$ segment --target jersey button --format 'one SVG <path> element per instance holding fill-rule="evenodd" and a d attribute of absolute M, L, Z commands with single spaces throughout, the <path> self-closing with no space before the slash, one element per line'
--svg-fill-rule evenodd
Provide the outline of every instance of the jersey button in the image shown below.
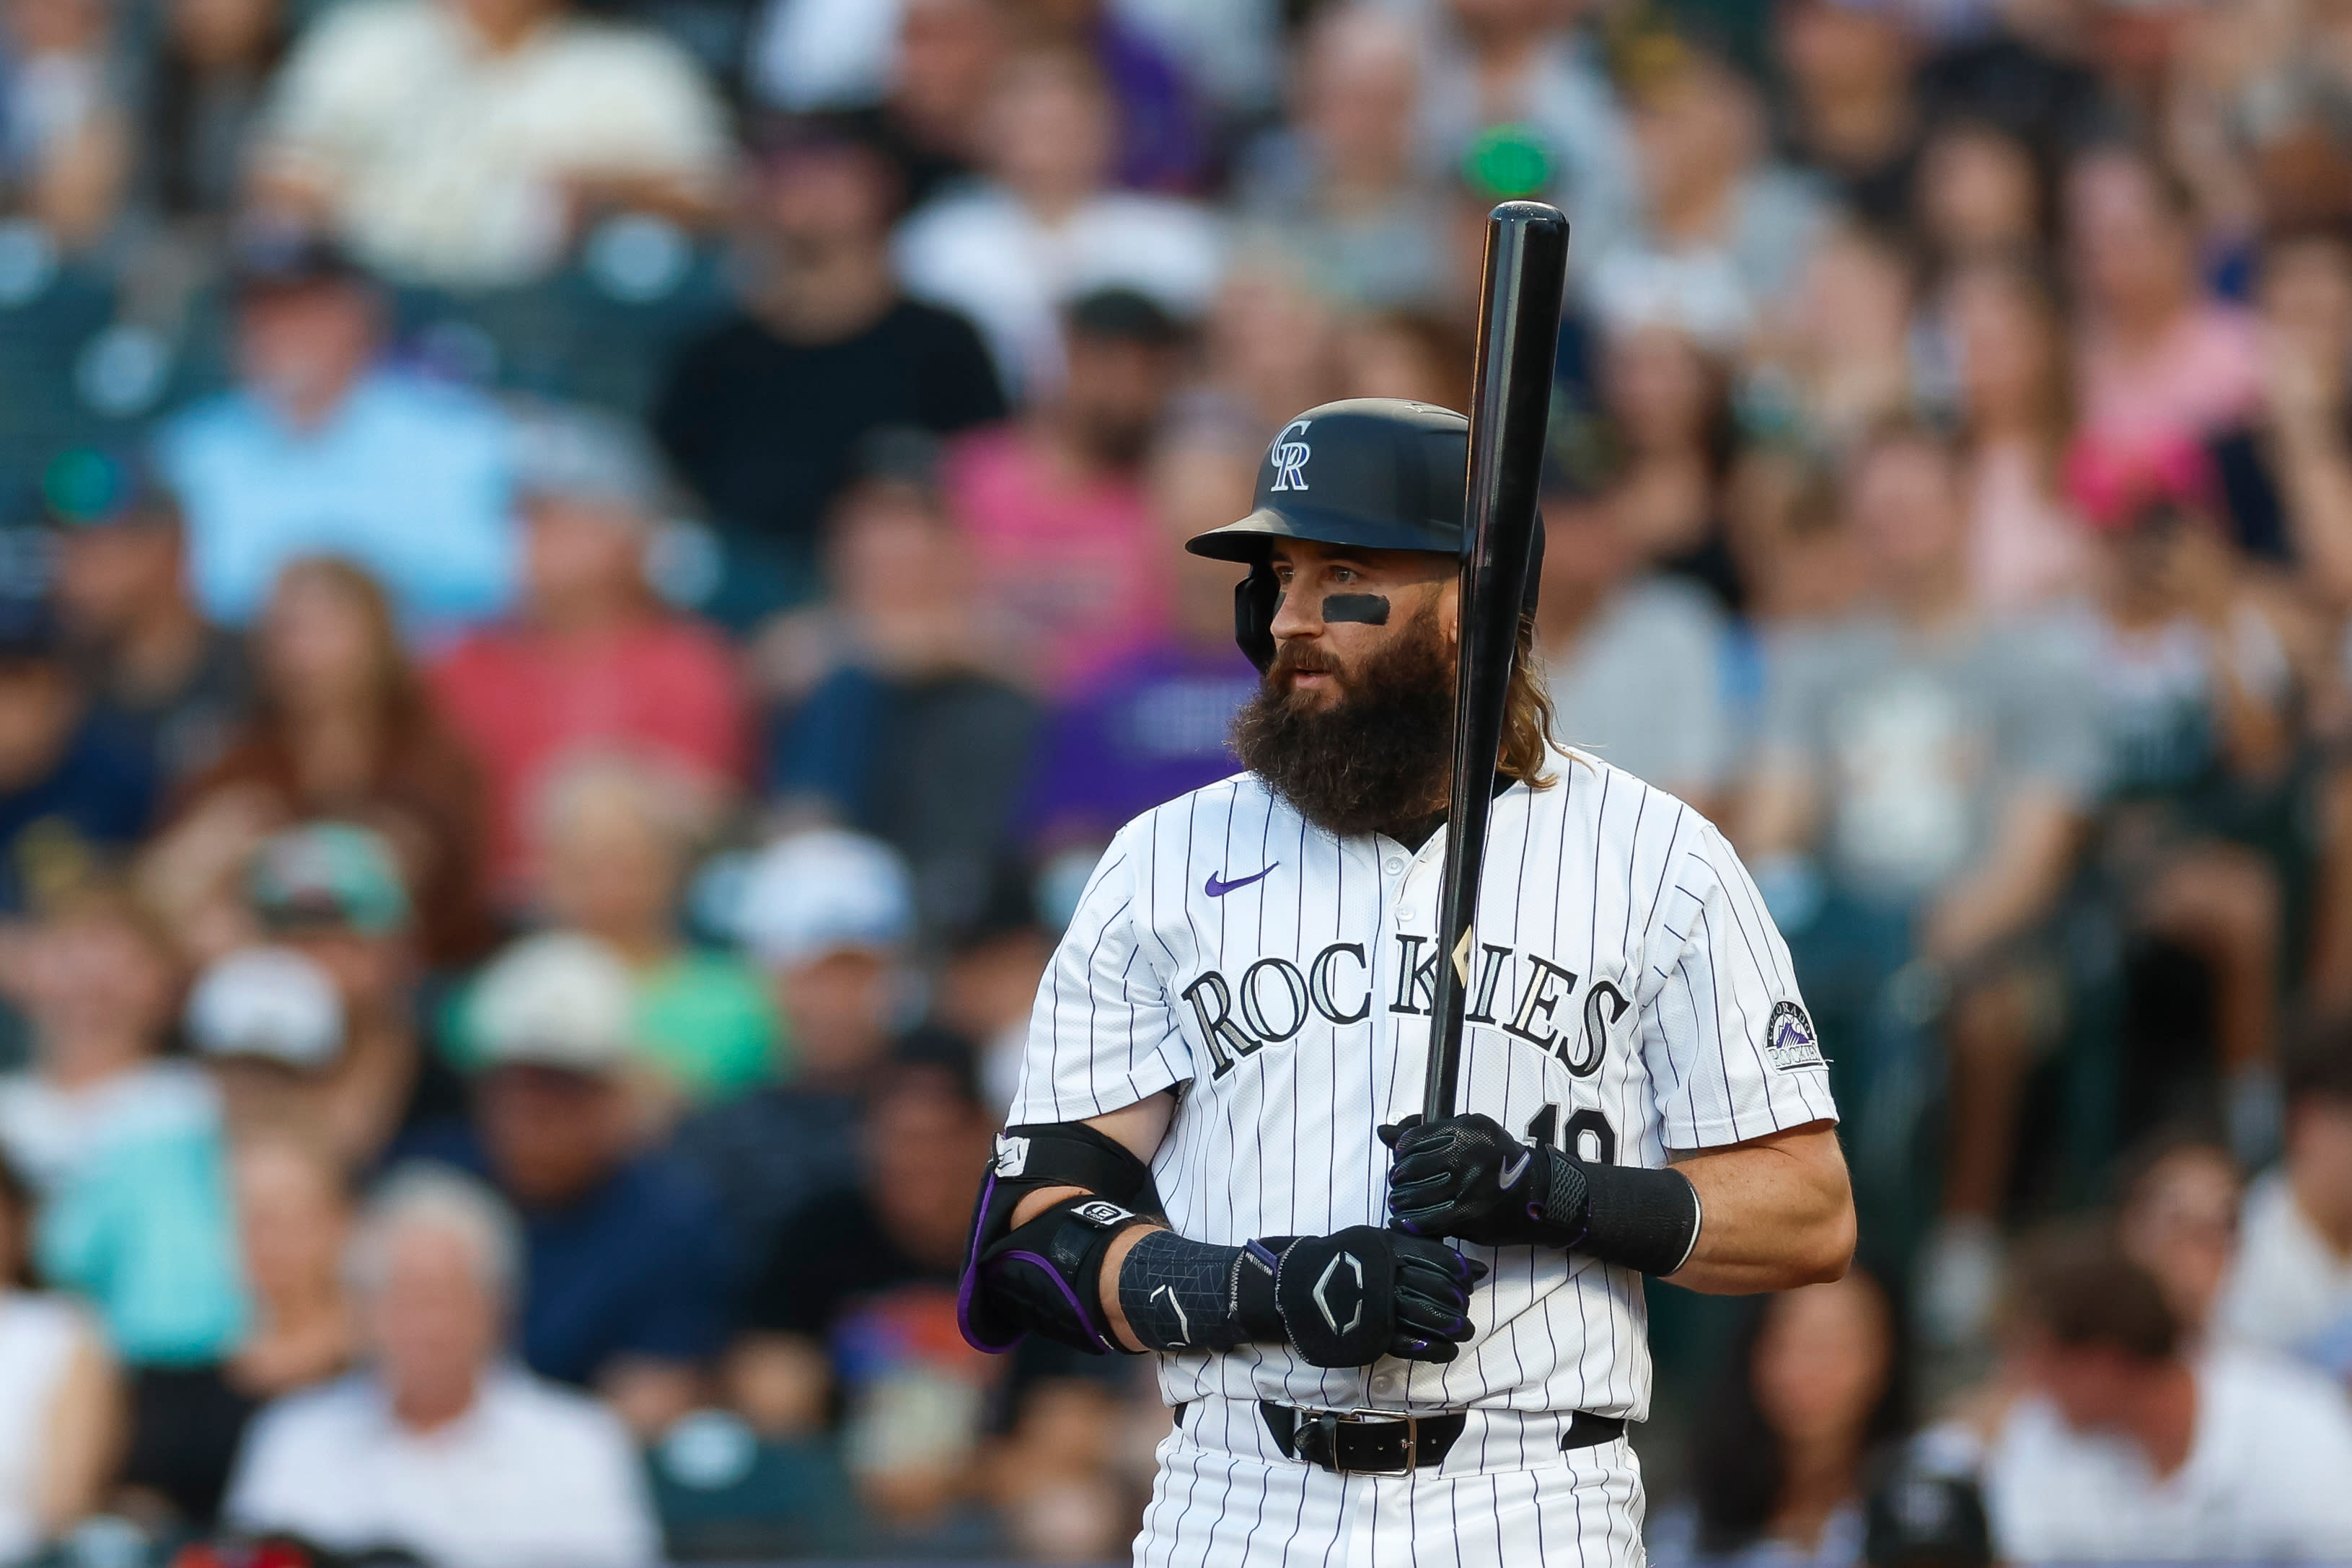
<path fill-rule="evenodd" d="M 1405 1377 L 1402 1373 L 1394 1371 L 1384 1371 L 1375 1374 L 1370 1381 L 1370 1389 L 1374 1396 L 1384 1399 L 1392 1399 L 1401 1396 L 1404 1391 Z"/>
<path fill-rule="evenodd" d="M 1402 874 L 1405 868 L 1405 862 L 1402 858 L 1391 857 L 1385 863 L 1384 870 L 1391 875 Z"/>

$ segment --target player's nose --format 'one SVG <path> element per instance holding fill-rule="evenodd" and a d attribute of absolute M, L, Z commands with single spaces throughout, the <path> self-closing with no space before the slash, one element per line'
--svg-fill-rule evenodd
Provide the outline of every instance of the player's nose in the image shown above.
<path fill-rule="evenodd" d="M 1295 584 L 1284 592 L 1277 601 L 1270 629 L 1276 640 L 1319 637 L 1326 627 L 1321 610 L 1322 595 L 1318 591 Z"/>

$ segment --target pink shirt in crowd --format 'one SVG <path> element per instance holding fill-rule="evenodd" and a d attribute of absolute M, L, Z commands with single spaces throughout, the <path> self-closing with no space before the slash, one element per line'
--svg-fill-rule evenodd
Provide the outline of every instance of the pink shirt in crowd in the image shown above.
<path fill-rule="evenodd" d="M 599 750 L 647 758 L 709 783 L 731 786 L 745 774 L 747 702 L 730 651 L 719 635 L 695 622 L 664 616 L 600 642 L 562 638 L 525 626 L 499 626 L 467 636 L 434 665 L 430 679 L 442 709 L 481 761 L 493 789 L 493 866 L 499 888 L 515 889 L 527 871 L 531 818 L 541 792 L 563 763 Z"/>
<path fill-rule="evenodd" d="M 1124 652 L 1154 637 L 1166 626 L 1167 544 L 1157 530 L 1139 489 L 1132 484 L 1080 479 L 1067 474 L 1017 429 L 1001 428 L 967 436 L 951 448 L 944 471 L 948 498 L 971 548 L 990 608 L 1030 653 L 1033 670 L 1051 693 L 1068 693 Z"/>
<path fill-rule="evenodd" d="M 2164 435 L 2206 436 L 2242 421 L 2255 411 L 2262 390 L 2256 318 L 2239 307 L 2209 301 L 2185 312 L 2148 352 L 2132 354 L 2095 325 L 2084 330 L 2080 364 L 2083 422 L 2086 432 L 2136 445 Z"/>
<path fill-rule="evenodd" d="M 2021 442 L 2000 442 L 1982 447 L 1971 457 L 1969 473 L 1970 490 L 1969 567 L 1972 581 L 1981 603 L 2003 614 L 2024 610 L 2081 585 L 2089 560 L 2087 531 L 2082 521 L 2055 493 L 2054 479 L 2032 447 Z"/>

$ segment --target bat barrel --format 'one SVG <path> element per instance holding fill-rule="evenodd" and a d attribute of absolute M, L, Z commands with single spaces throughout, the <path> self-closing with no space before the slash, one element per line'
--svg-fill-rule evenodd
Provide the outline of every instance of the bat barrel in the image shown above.
<path fill-rule="evenodd" d="M 1459 951 L 1473 927 L 1511 676 L 1529 572 L 1565 278 L 1570 225 L 1557 207 L 1517 200 L 1494 207 L 1488 219 L 1469 447 L 1453 777 L 1437 934 L 1439 950 L 1423 1112 L 1432 1121 L 1454 1113 L 1469 974 L 1476 955 Z"/>

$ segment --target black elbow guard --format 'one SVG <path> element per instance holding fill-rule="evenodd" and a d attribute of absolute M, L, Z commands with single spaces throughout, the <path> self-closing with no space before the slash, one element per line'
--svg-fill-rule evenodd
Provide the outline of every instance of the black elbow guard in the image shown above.
<path fill-rule="evenodd" d="M 980 1195 L 960 1288 L 957 1317 L 964 1338 L 976 1348 L 992 1352 L 1008 1350 L 1031 1331 L 1090 1353 L 1124 1350 L 1112 1336 L 1101 1312 L 1101 1270 L 1112 1242 L 1119 1233 L 1156 1216 L 1160 1205 L 1149 1168 L 1118 1142 L 1082 1123 L 1014 1126 L 1000 1137 Z M 1082 1188 L 1081 1195 L 1064 1197 L 1017 1227 L 1012 1216 L 1024 1198 L 1044 1189 L 1066 1186 Z"/>

